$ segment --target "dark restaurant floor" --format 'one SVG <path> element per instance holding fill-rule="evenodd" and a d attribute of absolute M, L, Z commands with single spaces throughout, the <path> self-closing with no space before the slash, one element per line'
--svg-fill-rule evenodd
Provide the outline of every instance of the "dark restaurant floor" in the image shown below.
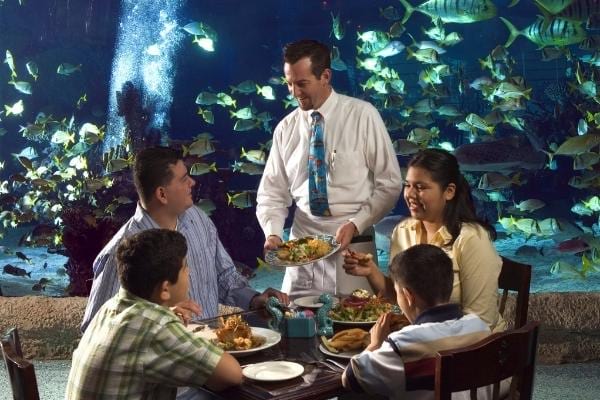
<path fill-rule="evenodd" d="M 544 400 L 559 399 L 596 400 L 600 398 L 600 387 L 597 380 L 600 375 L 600 362 L 592 363 L 552 365 L 538 365 L 535 383 L 534 399 Z M 35 362 L 36 373 L 40 392 L 41 400 L 58 400 L 63 398 L 70 365 L 70 361 L 43 361 Z M 10 392 L 4 389 L 9 387 L 5 368 L 0 368 L 0 400 L 10 400 Z"/>

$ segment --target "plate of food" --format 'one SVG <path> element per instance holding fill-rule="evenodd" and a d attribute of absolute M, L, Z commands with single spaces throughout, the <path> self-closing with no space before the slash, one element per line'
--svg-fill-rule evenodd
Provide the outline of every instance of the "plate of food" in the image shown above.
<path fill-rule="evenodd" d="M 329 339 L 321 335 L 321 343 L 319 347 L 320 351 L 331 356 L 340 358 L 349 359 L 364 350 L 370 343 L 370 333 L 360 328 L 353 328 L 340 331 L 331 338 Z"/>
<path fill-rule="evenodd" d="M 341 351 L 333 352 L 327 349 L 323 344 L 319 344 L 319 350 L 323 353 L 329 356 L 334 357 L 345 359 L 350 359 L 354 356 L 361 353 L 361 350 L 343 351 Z"/>
<path fill-rule="evenodd" d="M 294 239 L 284 242 L 276 249 L 268 251 L 265 255 L 265 260 L 269 265 L 291 267 L 304 265 L 312 263 L 328 257 L 335 253 L 340 248 L 340 244 L 336 242 L 335 237 L 331 235 L 320 234 L 322 235 L 314 235 L 306 236 L 302 238 Z"/>
<path fill-rule="evenodd" d="M 329 317 L 337 324 L 352 325 L 357 325 L 374 324 L 381 315 L 395 310 L 394 306 L 386 300 L 380 297 L 371 294 L 367 291 L 363 289 L 355 289 L 350 296 L 342 300 L 339 304 L 335 305 L 329 313 Z"/>
<path fill-rule="evenodd" d="M 313 309 L 317 309 L 323 306 L 323 303 L 319 302 L 320 295 L 316 295 L 312 296 L 306 296 L 294 299 L 293 302 L 296 306 L 300 307 Z M 332 296 L 333 304 L 339 303 L 339 299 Z"/>
<path fill-rule="evenodd" d="M 300 376 L 304 371 L 304 367 L 300 364 L 294 362 L 284 361 L 267 361 L 246 366 L 242 371 L 243 375 L 248 378 L 259 381 L 271 382 L 287 380 Z"/>
<path fill-rule="evenodd" d="M 279 343 L 281 339 L 281 334 L 273 330 L 259 327 L 251 327 L 243 320 L 241 316 L 232 316 L 221 322 L 221 327 L 214 329 L 207 328 L 199 329 L 201 325 L 192 324 L 188 325 L 187 329 L 204 338 L 233 355 L 238 356 L 246 356 L 271 347 Z"/>

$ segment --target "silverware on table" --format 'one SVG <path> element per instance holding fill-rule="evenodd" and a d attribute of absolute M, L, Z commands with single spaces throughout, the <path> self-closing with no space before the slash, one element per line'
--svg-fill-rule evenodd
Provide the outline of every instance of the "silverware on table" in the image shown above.
<path fill-rule="evenodd" d="M 328 358 L 327 357 L 324 361 L 332 364 L 344 370 L 346 369 L 346 365 L 343 364 L 335 360 Z"/>
<path fill-rule="evenodd" d="M 331 363 L 326 360 L 317 358 L 312 356 L 305 352 L 301 352 L 300 357 L 301 361 L 307 364 L 318 365 L 316 366 L 324 367 L 334 372 L 338 373 L 342 372 L 345 368 L 340 366 L 340 364 L 336 363 Z"/>
<path fill-rule="evenodd" d="M 234 316 L 240 315 L 241 316 L 249 314 L 254 314 L 261 309 L 256 309 L 254 310 L 248 310 L 231 313 L 217 316 L 212 318 L 204 319 L 193 319 L 189 321 L 189 324 L 196 324 L 208 326 L 210 327 L 214 322 L 218 322 L 221 318 L 225 319 L 229 317 Z"/>

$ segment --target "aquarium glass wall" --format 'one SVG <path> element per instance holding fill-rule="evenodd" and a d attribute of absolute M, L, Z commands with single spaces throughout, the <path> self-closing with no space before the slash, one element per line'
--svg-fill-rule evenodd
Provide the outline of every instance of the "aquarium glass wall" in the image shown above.
<path fill-rule="evenodd" d="M 0 153 L 0 289 L 4 295 L 87 295 L 91 284 L 91 264 L 99 250 L 133 212 L 137 199 L 131 180 L 131 166 L 136 150 L 161 143 L 182 150 L 195 185 L 195 204 L 212 217 L 223 243 L 244 275 L 254 275 L 265 238 L 255 218 L 255 196 L 276 124 L 297 106 L 283 78 L 282 47 L 289 42 L 304 38 L 318 39 L 331 47 L 334 90 L 367 100 L 379 108 L 402 167 L 420 148 L 435 147 L 453 151 L 471 187 L 479 215 L 494 223 L 498 231 L 497 248 L 502 255 L 534 266 L 532 291 L 597 291 L 600 287 L 600 3 L 587 0 L 430 0 L 421 4 L 414 0 L 266 0 L 248 1 L 226 0 L 0 0 Z M 387 264 L 386 239 L 399 216 L 408 214 L 402 200 L 378 228 L 379 260 Z"/>

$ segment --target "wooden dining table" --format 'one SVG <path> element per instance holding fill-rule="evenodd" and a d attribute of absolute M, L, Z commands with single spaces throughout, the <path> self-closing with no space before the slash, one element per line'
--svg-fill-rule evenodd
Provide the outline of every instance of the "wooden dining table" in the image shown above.
<path fill-rule="evenodd" d="M 319 349 L 319 341 L 318 336 L 303 338 L 289 338 L 282 334 L 281 342 L 271 347 L 246 356 L 237 358 L 241 366 L 268 361 L 291 361 L 300 364 L 304 367 L 304 372 L 299 377 L 283 381 L 273 382 L 255 381 L 244 377 L 242 385 L 217 393 L 211 393 L 215 398 L 243 400 L 263 400 L 270 399 L 293 400 L 310 399 L 314 400 L 334 398 L 345 392 L 341 380 L 343 370 L 326 360 L 330 357 L 322 353 Z M 269 315 L 263 310 L 245 313 L 243 317 L 252 327 L 268 327 Z M 345 366 L 349 360 L 341 359 L 336 359 L 336 361 Z"/>

